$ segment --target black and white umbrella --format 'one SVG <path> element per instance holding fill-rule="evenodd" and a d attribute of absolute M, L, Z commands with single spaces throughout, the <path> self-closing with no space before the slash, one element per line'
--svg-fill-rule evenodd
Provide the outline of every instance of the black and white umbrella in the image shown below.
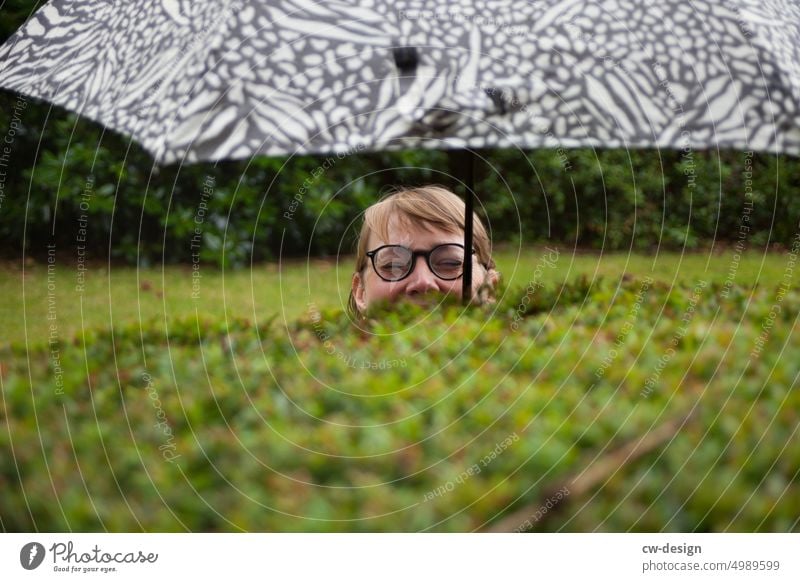
<path fill-rule="evenodd" d="M 517 0 L 346 0 L 319 2 L 311 0 L 51 0 L 0 48 L 0 86 L 63 106 L 136 139 L 162 164 L 247 158 L 251 156 L 363 151 L 406 148 L 587 147 L 730 148 L 800 154 L 800 6 L 791 0 L 642 0 L 638 1 L 546 0 L 525 3 Z"/>

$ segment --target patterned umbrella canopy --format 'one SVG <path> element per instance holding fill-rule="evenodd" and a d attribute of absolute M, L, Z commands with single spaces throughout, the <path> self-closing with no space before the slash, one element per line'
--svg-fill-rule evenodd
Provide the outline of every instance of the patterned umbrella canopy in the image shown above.
<path fill-rule="evenodd" d="M 800 7 L 792 0 L 594 0 L 337 0 L 321 2 L 310 0 L 53 0 L 41 9 L 0 50 L 0 86 L 53 102 L 131 136 L 144 145 L 160 163 L 246 158 L 251 156 L 407 148 L 560 147 L 590 146 L 695 148 L 724 147 L 800 154 Z"/>

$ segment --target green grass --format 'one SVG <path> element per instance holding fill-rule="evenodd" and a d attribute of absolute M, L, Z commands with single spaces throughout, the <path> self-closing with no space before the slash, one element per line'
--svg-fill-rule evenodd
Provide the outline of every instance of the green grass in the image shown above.
<path fill-rule="evenodd" d="M 351 257 L 344 258 L 338 263 L 334 260 L 291 261 L 280 266 L 275 264 L 256 265 L 253 269 L 223 271 L 209 266 L 201 266 L 198 299 L 192 299 L 193 285 L 192 271 L 190 267 L 172 266 L 161 269 L 139 269 L 93 264 L 86 273 L 83 293 L 76 291 L 78 270 L 56 257 L 55 271 L 49 277 L 46 265 L 38 264 L 24 267 L 14 264 L 0 265 L 0 330 L 0 346 L 12 343 L 40 343 L 46 341 L 52 332 L 62 340 L 68 340 L 84 329 L 105 329 L 134 322 L 161 322 L 162 327 L 170 321 L 199 313 L 217 318 L 248 318 L 257 323 L 275 315 L 290 322 L 308 312 L 310 303 L 321 309 L 342 307 L 346 304 L 353 261 Z M 731 265 L 736 265 L 732 252 L 717 254 L 695 254 L 661 253 L 656 256 L 621 253 L 574 253 L 569 249 L 561 249 L 555 267 L 545 266 L 541 271 L 541 282 L 551 284 L 573 281 L 584 275 L 591 280 L 601 276 L 616 280 L 624 276 L 649 277 L 669 283 L 692 282 L 702 279 L 721 282 L 727 278 Z M 778 253 L 745 253 L 738 265 L 734 282 L 749 286 L 756 284 L 771 286 L 781 279 L 788 257 Z M 548 254 L 542 247 L 524 249 L 504 248 L 496 252 L 496 261 L 505 283 L 510 288 L 527 285 L 542 257 Z M 48 283 L 52 283 L 53 302 L 48 303 Z"/>

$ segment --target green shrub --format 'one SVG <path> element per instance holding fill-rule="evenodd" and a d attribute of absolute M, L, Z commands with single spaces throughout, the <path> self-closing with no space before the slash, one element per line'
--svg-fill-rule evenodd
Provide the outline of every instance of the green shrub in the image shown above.
<path fill-rule="evenodd" d="M 533 516 L 559 486 L 572 491 L 533 529 L 572 531 L 797 531 L 800 512 L 797 374 L 800 370 L 800 337 L 794 324 L 800 311 L 800 292 L 793 290 L 777 299 L 775 289 L 734 290 L 723 297 L 717 285 L 672 287 L 630 279 L 619 286 L 603 281 L 537 289 L 524 301 L 526 290 L 510 292 L 486 312 L 450 304 L 430 313 L 406 306 L 367 321 L 360 330 L 341 312 L 311 310 L 297 322 L 188 320 L 170 322 L 168 338 L 157 332 L 159 322 L 85 334 L 58 348 L 60 375 L 53 370 L 53 346 L 32 347 L 23 358 L 2 353 L 3 420 L 9 428 L 0 432 L 0 517 L 6 531 L 94 531 L 467 531 L 486 528 L 527 507 Z M 618 459 L 614 452 L 668 424 L 687 418 L 686 424 L 640 458 Z M 587 486 L 582 474 L 589 468 L 603 476 Z M 771 308 L 778 300 L 782 311 L 768 324 Z"/>

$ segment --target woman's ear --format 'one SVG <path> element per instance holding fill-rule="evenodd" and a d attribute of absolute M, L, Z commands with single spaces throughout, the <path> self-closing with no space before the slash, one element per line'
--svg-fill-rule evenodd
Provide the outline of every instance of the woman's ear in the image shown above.
<path fill-rule="evenodd" d="M 351 292 L 359 312 L 364 313 L 366 310 L 365 286 L 361 274 L 357 272 L 352 275 Z"/>

